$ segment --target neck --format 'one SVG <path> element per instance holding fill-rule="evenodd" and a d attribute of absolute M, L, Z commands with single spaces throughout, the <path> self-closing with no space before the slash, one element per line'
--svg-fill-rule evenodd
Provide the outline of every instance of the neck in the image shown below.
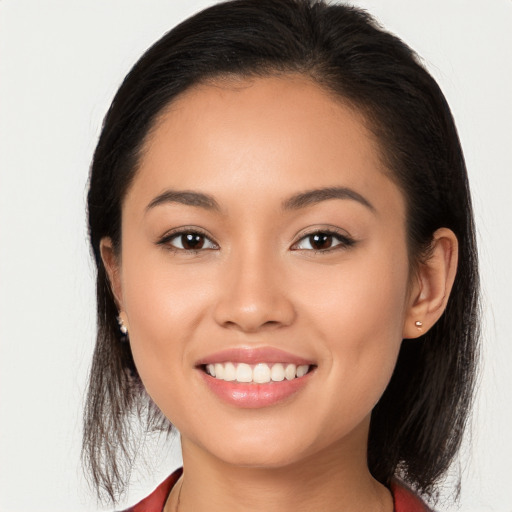
<path fill-rule="evenodd" d="M 346 449 L 342 446 L 330 446 L 321 452 L 309 457 L 277 467 L 242 467 L 222 461 L 186 439 L 182 439 L 184 470 L 182 481 L 176 486 L 174 499 L 169 500 L 164 512 L 176 512 L 177 496 L 179 491 L 179 512 L 224 512 L 228 510 L 235 512 L 309 512 L 316 509 L 325 512 L 388 512 L 393 510 L 392 498 L 388 490 L 374 479 L 369 472 L 366 462 L 366 441 L 357 448 Z"/>

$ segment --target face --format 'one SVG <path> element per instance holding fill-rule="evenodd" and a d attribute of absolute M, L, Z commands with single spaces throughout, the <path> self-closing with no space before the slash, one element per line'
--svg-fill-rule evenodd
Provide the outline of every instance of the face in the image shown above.
<path fill-rule="evenodd" d="M 183 443 L 231 464 L 278 467 L 324 452 L 342 450 L 358 439 L 360 449 L 366 442 L 370 412 L 385 389 L 394 368 L 409 307 L 409 266 L 406 243 L 404 197 L 383 169 L 376 143 L 358 113 L 305 78 L 290 76 L 196 86 L 177 99 L 162 116 L 148 140 L 139 169 L 123 203 L 121 252 L 114 287 L 128 329 L 135 363 L 149 395 L 181 433 Z"/>

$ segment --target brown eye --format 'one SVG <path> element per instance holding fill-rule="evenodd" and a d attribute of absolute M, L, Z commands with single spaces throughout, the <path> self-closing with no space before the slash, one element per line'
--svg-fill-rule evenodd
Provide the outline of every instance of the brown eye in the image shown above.
<path fill-rule="evenodd" d="M 295 250 L 310 250 L 322 252 L 326 252 L 332 249 L 340 248 L 340 249 L 354 245 L 355 241 L 347 236 L 327 231 L 317 231 L 319 232 L 312 233 L 302 238 L 293 248 Z"/>
<path fill-rule="evenodd" d="M 316 250 L 323 250 L 331 248 L 333 244 L 333 235 L 326 233 L 317 233 L 308 237 L 311 247 Z"/>
<path fill-rule="evenodd" d="M 207 236 L 200 233 L 194 232 L 183 232 L 181 233 L 177 233 L 162 242 L 169 244 L 172 248 L 185 251 L 195 251 L 218 248 Z"/>
<path fill-rule="evenodd" d="M 188 233 L 190 234 L 185 234 L 180 236 L 181 247 L 186 250 L 197 250 L 203 248 L 205 242 L 205 238 L 203 235 L 192 233 Z"/>

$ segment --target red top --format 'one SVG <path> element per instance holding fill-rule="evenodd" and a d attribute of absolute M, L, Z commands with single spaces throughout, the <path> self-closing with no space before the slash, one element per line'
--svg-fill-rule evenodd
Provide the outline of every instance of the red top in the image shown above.
<path fill-rule="evenodd" d="M 173 473 L 162 483 L 150 495 L 134 506 L 123 512 L 163 512 L 163 508 L 172 489 L 182 473 L 182 468 L 179 468 Z M 402 485 L 397 482 L 393 482 L 391 486 L 394 502 L 394 512 L 429 512 L 430 510 L 416 495 Z"/>

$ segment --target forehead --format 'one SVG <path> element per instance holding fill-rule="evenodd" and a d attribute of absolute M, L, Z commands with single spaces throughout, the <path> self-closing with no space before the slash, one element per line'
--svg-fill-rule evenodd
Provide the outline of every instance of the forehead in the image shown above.
<path fill-rule="evenodd" d="M 305 77 L 292 75 L 249 79 L 230 79 L 194 86 L 178 97 L 160 116 L 147 138 L 137 174 L 131 189 L 147 201 L 167 188 L 204 190 L 218 198 L 228 201 L 251 190 L 251 199 L 262 197 L 277 200 L 301 190 L 323 187 L 348 186 L 365 191 L 378 203 L 383 195 L 392 192 L 395 200 L 401 201 L 401 193 L 387 176 L 388 172 L 381 161 L 378 144 L 360 112 Z"/>

